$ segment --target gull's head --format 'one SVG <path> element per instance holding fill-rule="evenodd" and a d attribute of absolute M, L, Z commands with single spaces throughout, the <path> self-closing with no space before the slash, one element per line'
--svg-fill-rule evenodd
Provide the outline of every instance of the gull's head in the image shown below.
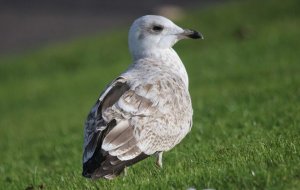
<path fill-rule="evenodd" d="M 129 48 L 131 53 L 135 58 L 142 54 L 155 50 L 170 49 L 178 40 L 190 38 L 193 39 L 203 39 L 202 34 L 194 30 L 188 29 L 183 29 L 175 24 L 167 18 L 161 16 L 151 15 L 146 15 L 135 20 L 130 29 L 129 34 Z"/>

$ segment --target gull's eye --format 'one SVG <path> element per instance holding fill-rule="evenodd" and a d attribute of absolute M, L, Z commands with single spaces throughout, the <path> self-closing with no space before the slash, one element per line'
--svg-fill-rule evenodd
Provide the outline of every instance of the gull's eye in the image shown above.
<path fill-rule="evenodd" d="M 163 26 L 159 25 L 154 25 L 152 28 L 153 31 L 157 32 L 161 32 L 163 30 Z"/>

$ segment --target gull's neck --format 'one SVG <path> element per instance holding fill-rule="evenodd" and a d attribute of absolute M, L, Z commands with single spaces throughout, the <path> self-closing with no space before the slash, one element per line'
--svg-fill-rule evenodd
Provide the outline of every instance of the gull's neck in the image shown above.
<path fill-rule="evenodd" d="M 187 88 L 188 88 L 188 84 L 189 84 L 187 72 L 184 65 L 176 52 L 173 48 L 168 48 L 164 49 L 160 49 L 158 50 L 156 49 L 152 51 L 150 50 L 144 51 L 137 54 L 133 54 L 133 61 L 136 62 L 141 59 L 148 59 L 160 61 L 163 64 L 169 69 L 180 76 L 184 82 Z"/>

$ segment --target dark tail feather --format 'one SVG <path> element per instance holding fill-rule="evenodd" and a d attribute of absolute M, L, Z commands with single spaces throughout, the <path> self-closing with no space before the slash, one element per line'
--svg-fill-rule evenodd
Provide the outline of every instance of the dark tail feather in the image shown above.
<path fill-rule="evenodd" d="M 143 153 L 133 159 L 125 161 L 123 161 L 119 160 L 116 156 L 112 156 L 107 153 L 108 152 L 101 150 L 103 151 L 97 151 L 94 155 L 90 160 L 83 164 L 83 171 L 82 175 L 85 177 L 95 179 L 101 178 L 112 179 L 117 176 L 121 174 L 123 172 L 124 168 L 132 165 L 150 156 Z M 103 152 L 101 153 L 98 152 Z"/>

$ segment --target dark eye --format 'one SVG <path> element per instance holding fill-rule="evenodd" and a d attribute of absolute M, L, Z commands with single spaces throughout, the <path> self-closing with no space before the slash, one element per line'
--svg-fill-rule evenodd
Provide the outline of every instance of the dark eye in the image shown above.
<path fill-rule="evenodd" d="M 153 31 L 158 32 L 162 31 L 163 30 L 163 26 L 158 25 L 154 25 L 152 28 Z"/>

